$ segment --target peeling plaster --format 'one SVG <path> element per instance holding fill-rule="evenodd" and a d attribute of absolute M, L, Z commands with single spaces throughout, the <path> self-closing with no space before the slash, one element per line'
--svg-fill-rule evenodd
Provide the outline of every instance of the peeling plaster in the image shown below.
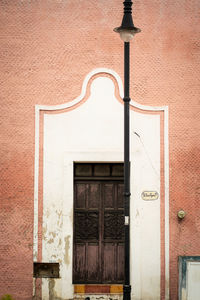
<path fill-rule="evenodd" d="M 136 216 L 134 217 L 138 218 L 140 214 L 139 215 L 139 210 L 137 208 L 136 212 Z"/>
<path fill-rule="evenodd" d="M 66 265 L 69 265 L 70 263 L 69 248 L 70 250 L 70 235 L 69 234 L 66 238 L 65 236 L 65 251 L 64 260 Z"/>
<path fill-rule="evenodd" d="M 62 300 L 62 298 L 58 297 L 56 294 L 55 289 L 54 291 L 55 283 L 55 279 L 51 279 L 53 278 L 49 279 L 49 300 Z"/>
<path fill-rule="evenodd" d="M 55 279 L 51 279 L 53 278 L 49 279 L 49 285 L 48 283 L 49 287 L 49 300 L 65 300 L 64 298 L 58 297 L 56 293 L 54 288 L 55 286 Z"/>
<path fill-rule="evenodd" d="M 70 212 L 69 219 L 70 217 L 70 221 L 73 225 L 73 207 Z"/>
<path fill-rule="evenodd" d="M 47 232 L 47 226 L 45 226 L 44 228 L 43 226 L 42 232 L 42 236 L 43 240 L 47 240 L 46 234 Z"/>
<path fill-rule="evenodd" d="M 62 216 L 62 211 L 60 211 L 56 210 L 57 216 L 58 214 L 59 220 Z"/>
<path fill-rule="evenodd" d="M 52 238 L 48 240 L 47 243 L 50 244 L 54 242 L 54 239 Z"/>
<path fill-rule="evenodd" d="M 122 300 L 123 296 L 124 295 L 122 295 L 116 294 L 118 295 L 112 294 L 104 294 L 100 295 L 94 294 L 90 295 L 92 294 L 86 294 L 82 295 L 78 294 L 75 294 L 74 299 L 75 300 L 84 300 L 89 297 L 90 299 L 91 300 Z"/>
<path fill-rule="evenodd" d="M 47 218 L 50 216 L 50 211 L 48 210 L 47 209 L 45 214 Z"/>
<path fill-rule="evenodd" d="M 35 300 L 42 300 L 41 293 L 40 294 L 41 290 L 41 282 L 40 278 L 35 278 L 34 284 L 33 297 L 32 299 Z"/>
<path fill-rule="evenodd" d="M 62 228 L 63 222 L 63 215 L 61 209 L 60 211 L 56 210 L 56 213 L 58 217 L 57 220 L 57 226 L 60 228 Z"/>
<path fill-rule="evenodd" d="M 54 288 L 55 286 L 55 280 L 53 279 L 49 279 L 49 300 L 55 300 Z"/>
<path fill-rule="evenodd" d="M 54 232 L 49 232 L 49 235 L 52 235 L 54 239 L 56 237 L 56 233 Z"/>

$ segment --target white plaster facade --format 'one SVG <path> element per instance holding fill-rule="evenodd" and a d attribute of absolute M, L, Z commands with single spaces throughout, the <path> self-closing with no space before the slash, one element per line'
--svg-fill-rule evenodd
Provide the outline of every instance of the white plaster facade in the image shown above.
<path fill-rule="evenodd" d="M 81 95 L 73 101 L 63 105 L 51 106 L 36 106 L 35 176 L 34 239 L 34 261 L 38 260 L 38 194 L 39 168 L 43 167 L 43 217 L 42 262 L 60 262 L 60 278 L 55 280 L 54 293 L 60 299 L 70 299 L 74 297 L 74 291 L 72 281 L 73 229 L 73 162 L 123 162 L 123 104 L 117 100 L 114 92 L 115 88 L 112 78 L 116 80 L 118 85 L 120 97 L 124 97 L 121 79 L 114 71 L 106 69 L 97 69 L 88 74 L 84 81 Z M 168 205 L 169 201 L 168 188 L 168 112 L 167 107 L 146 107 L 131 101 L 131 106 L 141 110 L 139 111 L 131 110 L 130 115 L 131 122 L 130 126 L 131 148 L 131 274 L 132 300 L 160 300 L 161 267 L 161 201 L 164 201 L 165 221 L 165 299 L 168 300 L 169 254 L 169 234 Z M 44 113 L 43 126 L 43 166 L 40 166 L 39 147 L 40 142 L 39 129 L 40 111 L 49 111 L 53 113 Z M 164 147 L 164 198 L 160 199 L 161 171 L 161 147 Z M 66 110 L 62 112 L 62 109 L 71 108 L 85 97 L 88 82 L 95 75 L 99 75 L 91 82 L 91 92 L 87 100 L 75 109 Z M 156 191 L 159 196 L 157 200 L 151 201 L 146 201 L 141 198 L 142 191 Z M 49 279 L 43 279 L 42 290 L 42 300 L 49 300 Z M 162 132 L 160 116 L 159 111 L 164 113 L 164 127 Z M 165 135 L 163 144 L 161 144 L 161 134 Z M 105 76 L 105 74 L 111 75 L 112 79 Z"/>

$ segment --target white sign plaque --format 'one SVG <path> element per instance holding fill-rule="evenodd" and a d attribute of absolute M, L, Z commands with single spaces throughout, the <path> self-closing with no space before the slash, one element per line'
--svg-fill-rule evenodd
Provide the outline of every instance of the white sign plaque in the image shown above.
<path fill-rule="evenodd" d="M 148 201 L 157 200 L 159 196 L 158 192 L 156 191 L 143 191 L 141 195 L 143 200 Z"/>

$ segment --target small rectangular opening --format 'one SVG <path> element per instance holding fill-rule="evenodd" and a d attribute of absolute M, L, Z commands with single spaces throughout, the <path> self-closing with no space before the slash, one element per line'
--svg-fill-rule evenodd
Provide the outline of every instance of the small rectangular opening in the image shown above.
<path fill-rule="evenodd" d="M 33 269 L 34 269 L 33 276 L 37 278 L 59 278 L 59 263 L 40 263 L 34 262 Z"/>
<path fill-rule="evenodd" d="M 82 179 L 97 180 L 95 179 L 104 180 L 110 180 L 112 177 L 112 180 L 117 180 L 122 179 L 123 181 L 124 173 L 124 164 L 122 163 L 74 163 L 74 179 Z"/>

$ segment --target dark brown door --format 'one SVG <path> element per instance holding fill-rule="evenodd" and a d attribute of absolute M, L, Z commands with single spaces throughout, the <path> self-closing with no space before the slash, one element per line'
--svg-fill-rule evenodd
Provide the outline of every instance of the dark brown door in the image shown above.
<path fill-rule="evenodd" d="M 73 277 L 74 283 L 123 283 L 124 265 L 124 225 L 123 190 L 123 181 L 115 179 L 97 180 L 94 178 L 91 180 L 75 180 L 74 185 L 74 226 L 74 260 Z"/>

